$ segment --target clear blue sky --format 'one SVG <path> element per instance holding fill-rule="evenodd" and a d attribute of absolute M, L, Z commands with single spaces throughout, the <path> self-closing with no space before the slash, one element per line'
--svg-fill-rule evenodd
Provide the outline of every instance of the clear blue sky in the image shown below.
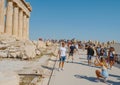
<path fill-rule="evenodd" d="M 97 40 L 104 41 L 111 40 L 115 40 L 120 42 L 120 0 L 25 0 L 29 2 L 30 2 L 31 6 L 32 6 L 32 10 L 30 22 L 30 39 L 35 40 L 36 40 L 40 37 L 42 37 L 48 39 L 48 38 L 53 39 L 59 39 L 63 38 L 68 39 L 74 38 L 82 40 Z"/>

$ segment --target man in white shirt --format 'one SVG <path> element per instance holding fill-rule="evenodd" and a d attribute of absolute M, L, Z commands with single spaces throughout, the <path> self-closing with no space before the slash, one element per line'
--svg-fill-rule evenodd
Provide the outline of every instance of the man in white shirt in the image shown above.
<path fill-rule="evenodd" d="M 65 43 L 62 43 L 62 46 L 60 48 L 58 54 L 59 52 L 59 61 L 60 59 L 59 68 L 60 71 L 60 67 L 62 71 L 63 69 L 65 60 L 67 55 L 66 54 L 66 50 L 67 52 L 65 45 Z"/>

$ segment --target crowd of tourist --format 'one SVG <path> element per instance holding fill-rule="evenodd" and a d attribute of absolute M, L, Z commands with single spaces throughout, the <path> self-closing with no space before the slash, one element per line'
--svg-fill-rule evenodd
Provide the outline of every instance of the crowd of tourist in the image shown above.
<path fill-rule="evenodd" d="M 88 61 L 88 66 L 93 66 L 100 67 L 101 69 L 100 71 L 99 69 L 95 71 L 96 77 L 97 77 L 96 81 L 99 81 L 100 78 L 103 78 L 104 82 L 106 82 L 106 78 L 107 80 L 109 74 L 108 73 L 108 69 L 110 69 L 111 70 L 113 65 L 114 65 L 116 58 L 117 54 L 116 56 L 114 47 L 110 47 L 99 44 L 96 44 L 89 41 L 90 42 L 86 42 L 76 41 L 73 39 L 74 40 L 70 40 L 66 41 L 62 40 L 59 42 L 61 44 L 58 54 L 59 52 L 59 59 L 60 63 L 59 64 L 59 69 L 57 70 L 61 71 L 59 70 L 64 70 L 64 65 L 65 59 L 67 63 L 71 61 L 69 60 L 69 59 L 73 60 L 70 62 L 72 62 L 73 64 L 75 55 L 77 52 L 79 56 L 81 53 L 80 54 L 79 49 L 80 49 L 84 50 L 82 51 L 87 50 L 87 58 L 86 58 Z M 94 62 L 91 61 L 93 57 L 95 58 Z"/>

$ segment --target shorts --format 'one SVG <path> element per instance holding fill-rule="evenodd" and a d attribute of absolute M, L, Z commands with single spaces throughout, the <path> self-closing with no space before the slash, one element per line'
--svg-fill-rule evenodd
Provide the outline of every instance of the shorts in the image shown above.
<path fill-rule="evenodd" d="M 108 78 L 109 75 L 107 71 L 102 71 L 101 74 L 104 78 Z"/>
<path fill-rule="evenodd" d="M 110 57 L 110 61 L 114 61 L 114 57 Z"/>
<path fill-rule="evenodd" d="M 73 53 L 69 53 L 69 56 L 73 56 Z"/>
<path fill-rule="evenodd" d="M 91 60 L 92 58 L 91 54 L 90 56 L 89 54 L 87 57 L 87 60 Z"/>
<path fill-rule="evenodd" d="M 66 56 L 61 56 L 60 60 L 61 62 L 65 62 L 66 58 Z"/>

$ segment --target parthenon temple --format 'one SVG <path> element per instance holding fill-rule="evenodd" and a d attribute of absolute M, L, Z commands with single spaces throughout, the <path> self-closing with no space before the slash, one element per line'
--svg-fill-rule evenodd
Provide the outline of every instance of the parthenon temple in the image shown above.
<path fill-rule="evenodd" d="M 29 38 L 29 25 L 30 13 L 32 10 L 32 9 L 29 3 L 24 0 L 0 0 L 0 34 L 6 34 L 11 36 L 11 35 L 16 37 L 18 39 L 23 39 L 28 40 Z"/>

